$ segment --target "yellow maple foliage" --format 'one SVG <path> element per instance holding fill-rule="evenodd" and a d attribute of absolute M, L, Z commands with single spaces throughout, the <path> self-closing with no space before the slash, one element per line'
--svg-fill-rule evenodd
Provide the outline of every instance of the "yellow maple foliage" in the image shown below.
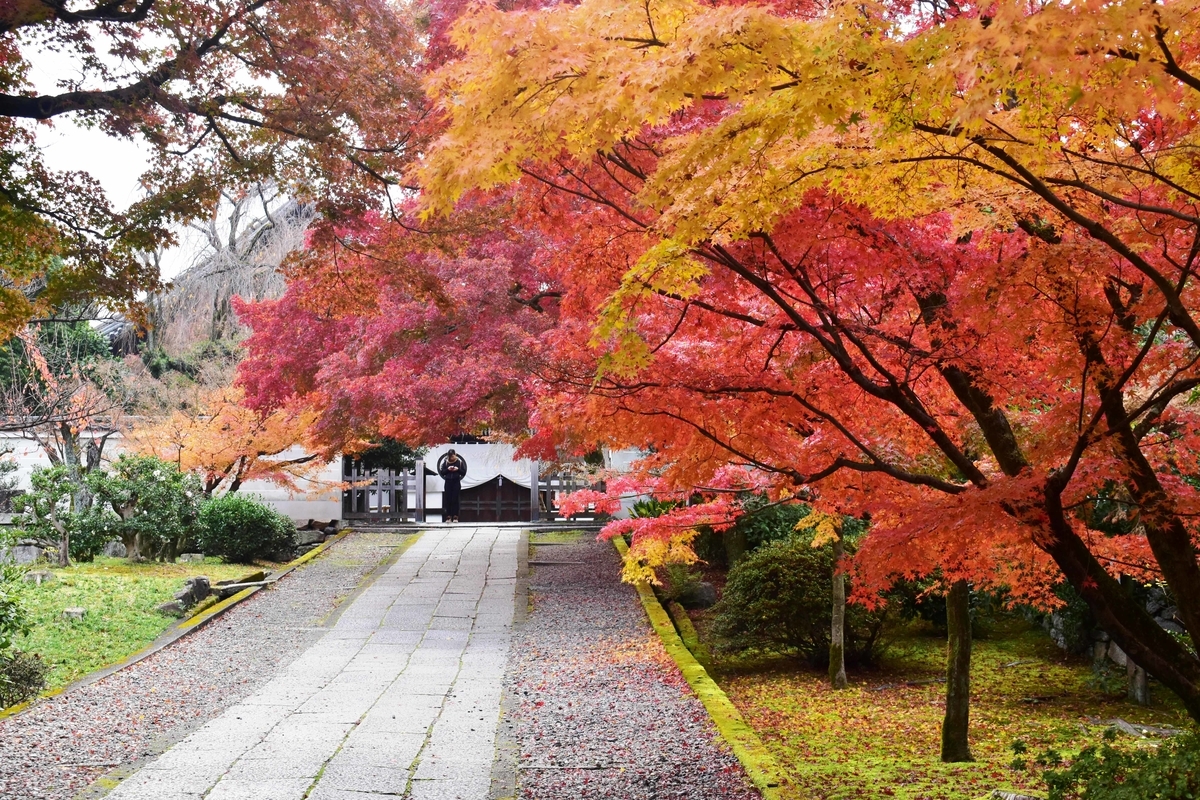
<path fill-rule="evenodd" d="M 819 548 L 827 544 L 841 540 L 842 532 L 842 516 L 811 510 L 808 515 L 797 522 L 793 529 L 798 532 L 811 532 L 813 536 L 812 547 Z"/>
<path fill-rule="evenodd" d="M 915 30 L 884 3 L 836 3 L 803 18 L 779 16 L 766 7 L 712 5 L 691 0 L 589 0 L 538 11 L 507 12 L 482 4 L 458 24 L 454 38 L 464 57 L 440 69 L 428 82 L 450 124 L 417 169 L 432 213 L 448 208 L 466 192 L 519 179 L 527 165 L 563 157 L 585 159 L 654 130 L 657 167 L 638 191 L 639 203 L 655 211 L 654 229 L 665 241 L 637 270 L 652 273 L 656 252 L 668 268 L 696 242 L 734 241 L 768 229 L 815 188 L 831 188 L 885 218 L 949 211 L 961 231 L 1006 230 L 1056 212 L 1085 227 L 1120 256 L 1148 269 L 1136 252 L 1137 220 L 1108 213 L 1114 204 L 1154 213 L 1158 197 L 1168 202 L 1200 196 L 1200 172 L 1194 168 L 1195 122 L 1200 106 L 1200 81 L 1191 72 L 1198 52 L 1197 1 L 1041 4 L 1002 0 L 983 15 L 964 15 Z M 671 126 L 679 113 L 699 113 L 706 103 L 720 103 L 714 124 Z M 1152 150 L 1144 146 L 1156 127 L 1169 129 L 1169 143 L 1160 132 Z"/>

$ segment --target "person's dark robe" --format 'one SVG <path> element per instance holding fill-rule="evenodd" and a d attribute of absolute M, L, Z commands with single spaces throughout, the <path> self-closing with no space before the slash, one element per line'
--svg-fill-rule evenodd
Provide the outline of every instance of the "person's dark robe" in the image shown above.
<path fill-rule="evenodd" d="M 460 503 L 461 483 L 467 472 L 466 462 L 459 457 L 454 463 L 447 459 L 439 465 L 439 474 L 445 484 L 443 495 L 443 519 L 458 518 L 460 511 Z M 457 467 L 457 470 L 452 470 L 451 467 Z"/>

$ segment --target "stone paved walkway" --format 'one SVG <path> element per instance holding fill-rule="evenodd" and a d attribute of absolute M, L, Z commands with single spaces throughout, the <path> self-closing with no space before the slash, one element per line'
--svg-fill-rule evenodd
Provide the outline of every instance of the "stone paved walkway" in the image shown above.
<path fill-rule="evenodd" d="M 429 800 L 483 800 L 488 797 L 504 672 L 512 631 L 520 529 L 450 527 L 430 529 L 352 603 L 323 638 L 260 691 L 231 708 L 120 784 L 108 797 L 112 800 L 361 800 L 382 796 Z"/>

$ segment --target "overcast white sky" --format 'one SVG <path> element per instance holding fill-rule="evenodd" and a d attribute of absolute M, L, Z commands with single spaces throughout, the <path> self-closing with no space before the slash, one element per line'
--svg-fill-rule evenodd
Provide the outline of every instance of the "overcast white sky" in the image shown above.
<path fill-rule="evenodd" d="M 122 210 L 138 198 L 140 189 L 138 181 L 148 164 L 145 146 L 132 141 L 111 137 L 98 130 L 85 128 L 75 124 L 71 115 L 64 115 L 54 119 L 51 123 L 37 125 L 37 140 L 44 153 L 44 161 L 49 169 L 86 171 L 95 177 L 105 189 L 114 207 Z M 42 93 L 53 94 L 63 91 L 57 84 L 60 79 L 78 75 L 79 69 L 76 60 L 59 53 L 42 52 L 31 58 L 30 78 L 35 89 Z M 191 264 L 196 247 L 194 237 L 183 235 L 183 245 L 163 254 L 164 277 L 169 279 Z"/>

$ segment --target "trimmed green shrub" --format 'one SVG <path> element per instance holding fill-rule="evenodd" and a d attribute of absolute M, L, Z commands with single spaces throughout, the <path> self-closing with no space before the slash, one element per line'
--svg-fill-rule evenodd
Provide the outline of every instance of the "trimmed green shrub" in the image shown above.
<path fill-rule="evenodd" d="M 743 558 L 730 570 L 722 599 L 715 607 L 713 631 L 725 649 L 742 650 L 757 648 L 798 656 L 817 666 L 827 665 L 830 640 L 833 554 L 830 547 L 813 548 L 808 537 L 794 536 L 763 545 Z M 846 608 L 845 655 L 847 665 L 870 663 L 878 653 L 885 617 L 884 611 L 871 611 L 853 603 Z M 851 548 L 851 540 L 847 538 L 847 550 Z"/>
<path fill-rule="evenodd" d="M 50 666 L 40 656 L 20 651 L 13 651 L 6 654 L 0 654 L 0 708 L 6 708 L 35 698 L 45 685 Z"/>
<path fill-rule="evenodd" d="M 295 543 L 295 527 L 291 520 L 267 506 L 247 496 L 236 494 L 227 494 L 207 501 L 201 508 L 199 517 L 200 525 L 198 540 L 201 550 L 208 555 L 218 556 L 229 563 L 247 563 L 279 555 L 293 548 Z"/>
<path fill-rule="evenodd" d="M 195 475 L 181 472 L 177 466 L 152 456 L 121 455 L 107 471 L 94 470 L 85 477 L 94 498 L 92 513 L 100 516 L 92 518 L 93 530 L 109 522 L 115 526 L 114 538 L 120 538 L 126 547 L 129 559 L 152 558 L 171 561 L 188 546 L 197 530 L 197 515 L 202 489 L 199 479 Z"/>
<path fill-rule="evenodd" d="M 1105 734 L 1105 742 L 1099 747 L 1085 748 L 1067 769 L 1047 771 L 1044 776 L 1049 789 L 1049 800 L 1189 800 L 1196 800 L 1200 795 L 1200 736 L 1194 733 L 1181 734 L 1163 743 L 1154 750 L 1113 748 L 1116 732 L 1111 729 Z"/>

